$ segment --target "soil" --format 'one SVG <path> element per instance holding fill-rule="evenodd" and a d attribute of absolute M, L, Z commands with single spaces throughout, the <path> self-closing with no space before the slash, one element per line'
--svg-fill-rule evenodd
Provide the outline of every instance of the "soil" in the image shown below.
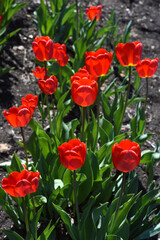
<path fill-rule="evenodd" d="M 34 57 L 31 46 L 34 39 L 38 34 L 36 26 L 33 22 L 34 14 L 35 9 L 39 6 L 39 0 L 29 1 L 29 5 L 19 11 L 13 18 L 8 30 L 12 31 L 18 28 L 21 28 L 20 32 L 10 39 L 2 50 L 0 57 L 0 65 L 3 67 L 15 67 L 10 72 L 0 77 L 0 110 L 1 114 L 0 129 L 0 163 L 2 162 L 11 160 L 14 152 L 20 157 L 23 156 L 22 148 L 16 142 L 22 141 L 19 129 L 11 128 L 3 116 L 3 110 L 8 109 L 9 107 L 21 105 L 20 104 L 21 97 L 26 96 L 26 94 L 30 93 L 34 94 L 36 89 L 38 93 L 37 81 L 32 73 L 32 69 L 35 69 Z M 130 41 L 141 41 L 143 45 L 143 51 L 142 58 L 148 58 L 152 59 L 160 56 L 160 0 L 106 0 L 101 1 L 89 1 L 83 1 L 84 12 L 87 6 L 103 4 L 103 9 L 102 16 L 98 24 L 104 25 L 113 10 L 115 11 L 117 19 L 119 19 L 119 34 L 121 34 L 130 20 L 132 20 L 132 26 L 130 38 Z M 146 132 L 153 132 L 156 134 L 147 142 L 146 147 L 153 151 L 157 139 L 160 140 L 160 130 L 159 125 L 160 113 L 159 109 L 160 99 L 160 68 L 158 68 L 157 73 L 149 80 L 149 100 L 147 106 L 147 119 Z M 5 239 L 2 229 L 9 229 L 12 227 L 12 223 L 0 207 L 0 239 Z M 139 166 L 137 171 L 141 180 L 141 185 L 144 189 L 146 186 L 147 177 L 144 166 Z M 154 178 L 157 185 L 160 183 L 160 161 L 155 165 Z M 6 176 L 6 170 L 0 167 L 0 180 Z M 29 137 L 30 130 L 27 126 L 25 129 Z M 145 82 L 143 78 L 142 81 L 143 86 L 145 89 Z M 158 239 L 157 236 L 152 239 Z"/>

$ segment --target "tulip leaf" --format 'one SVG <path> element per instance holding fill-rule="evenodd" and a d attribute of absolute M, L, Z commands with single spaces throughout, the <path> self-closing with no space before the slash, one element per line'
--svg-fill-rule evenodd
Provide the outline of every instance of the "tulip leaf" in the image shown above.
<path fill-rule="evenodd" d="M 43 208 L 43 205 L 38 211 L 34 217 L 30 225 L 31 227 L 31 231 L 34 238 L 35 239 L 37 239 L 37 230 L 38 222 L 40 218 Z"/>
<path fill-rule="evenodd" d="M 121 93 L 120 102 L 119 100 L 119 105 L 118 109 L 114 112 L 114 134 L 115 136 L 119 134 L 121 127 L 123 118 L 124 104 L 124 98 L 122 94 Z"/>
<path fill-rule="evenodd" d="M 93 172 L 91 166 L 91 159 L 87 156 L 89 155 L 87 155 L 84 163 L 80 170 L 80 172 L 85 174 L 87 179 L 79 185 L 78 189 L 77 190 L 77 196 L 79 204 L 83 202 L 87 197 L 91 190 L 93 185 Z"/>
<path fill-rule="evenodd" d="M 15 152 L 14 155 L 11 161 L 11 167 L 12 171 L 16 171 L 20 172 L 25 169 L 24 168 L 24 166 L 23 168 L 21 161 L 16 154 Z"/>
<path fill-rule="evenodd" d="M 14 231 L 8 230 L 3 230 L 3 231 L 7 236 L 10 240 L 24 240 L 24 238 L 22 238 L 19 234 Z"/>
<path fill-rule="evenodd" d="M 160 223 L 157 224 L 157 225 L 150 228 L 145 231 L 137 237 L 136 236 L 135 240 L 147 239 L 151 238 L 156 235 L 160 233 Z"/>
<path fill-rule="evenodd" d="M 38 238 L 37 240 L 49 240 L 49 238 L 51 234 L 55 228 L 58 222 L 59 222 L 59 217 L 56 222 L 55 221 L 55 225 L 54 223 L 51 227 L 52 219 L 47 226 Z M 50 238 L 53 239 L 53 238 L 54 237 Z"/>
<path fill-rule="evenodd" d="M 70 216 L 67 214 L 68 213 L 64 211 L 60 206 L 56 205 L 53 202 L 53 205 L 56 211 L 58 212 L 66 227 L 68 232 L 73 240 L 75 240 L 79 239 L 78 236 L 78 229 L 76 229 L 75 225 L 72 224 Z"/>
<path fill-rule="evenodd" d="M 116 235 L 107 235 L 105 238 L 105 240 L 124 240 L 122 238 Z"/>

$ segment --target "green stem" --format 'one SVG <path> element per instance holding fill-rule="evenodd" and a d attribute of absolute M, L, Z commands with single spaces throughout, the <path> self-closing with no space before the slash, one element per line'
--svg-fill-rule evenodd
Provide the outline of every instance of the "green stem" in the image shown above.
<path fill-rule="evenodd" d="M 45 71 L 45 75 L 47 78 L 47 61 L 44 61 Z"/>
<path fill-rule="evenodd" d="M 97 101 L 98 99 L 97 104 L 97 132 L 99 129 L 99 119 L 100 105 L 100 78 L 98 78 L 98 97 Z"/>
<path fill-rule="evenodd" d="M 24 135 L 23 127 L 20 127 L 21 131 L 21 133 L 23 140 L 24 147 L 25 153 L 26 163 L 26 167 L 28 170 L 28 159 L 27 150 L 26 143 Z"/>
<path fill-rule="evenodd" d="M 50 132 L 53 133 L 53 128 L 51 120 L 50 112 L 49 108 L 48 95 L 46 95 L 46 101 L 47 109 L 49 120 L 50 128 Z"/>
<path fill-rule="evenodd" d="M 53 93 L 51 96 L 53 109 L 53 116 L 55 119 L 55 113 L 54 104 Z"/>
<path fill-rule="evenodd" d="M 79 210 L 77 196 L 76 182 L 76 170 L 74 170 L 74 195 L 75 201 L 76 213 L 78 225 L 79 228 L 80 224 L 79 226 L 80 223 Z"/>
<path fill-rule="evenodd" d="M 23 206 L 25 219 L 26 230 L 27 234 L 30 230 L 29 227 L 29 223 L 27 211 L 26 205 L 24 197 L 22 197 Z"/>
<path fill-rule="evenodd" d="M 148 77 L 146 77 L 146 94 L 145 105 L 145 109 L 144 109 L 146 112 L 146 108 L 148 96 Z"/>
<path fill-rule="evenodd" d="M 82 143 L 83 142 L 84 134 L 85 121 L 86 113 L 86 107 L 82 107 L 82 125 L 81 138 Z"/>
<path fill-rule="evenodd" d="M 101 83 L 100 78 L 99 76 L 98 81 L 98 87 L 97 102 L 97 127 L 96 140 L 94 145 L 93 148 L 94 150 L 96 147 L 96 145 L 98 141 L 99 126 L 99 120 L 100 106 L 100 81 Z"/>
<path fill-rule="evenodd" d="M 115 212 L 114 218 L 111 225 L 111 233 L 112 231 L 112 230 L 114 226 L 114 224 L 116 220 L 118 214 L 119 208 L 121 204 L 123 192 L 124 192 L 125 180 L 125 174 L 123 171 L 123 177 L 121 185 L 121 188 L 118 200 Z"/>
<path fill-rule="evenodd" d="M 120 122 L 119 127 L 117 131 L 117 136 L 119 134 L 123 121 L 125 113 L 127 106 L 129 96 L 131 83 L 131 66 L 129 66 L 129 75 L 128 86 L 127 90 L 126 97 L 123 110 L 121 117 L 119 120 Z"/>
<path fill-rule="evenodd" d="M 34 196 L 31 196 L 31 198 L 33 206 L 34 216 L 36 213 L 35 203 L 33 197 Z"/>
<path fill-rule="evenodd" d="M 78 4 L 78 0 L 76 0 L 76 24 L 77 28 L 76 35 L 76 41 L 78 45 L 78 41 L 79 29 L 79 13 Z"/>
<path fill-rule="evenodd" d="M 128 87 L 126 96 L 124 108 L 124 112 L 123 116 L 124 116 L 126 108 L 127 108 L 127 104 L 129 96 L 130 91 L 131 79 L 131 66 L 129 66 L 129 76 Z"/>

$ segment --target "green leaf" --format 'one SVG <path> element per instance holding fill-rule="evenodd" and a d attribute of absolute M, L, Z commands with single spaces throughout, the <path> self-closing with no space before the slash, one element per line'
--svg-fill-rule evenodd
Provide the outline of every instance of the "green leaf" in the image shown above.
<path fill-rule="evenodd" d="M 37 239 L 37 230 L 38 222 L 40 218 L 41 212 L 42 214 L 43 207 L 43 205 L 38 211 L 34 217 L 30 225 L 31 227 L 31 231 L 34 238 L 35 239 Z"/>
<path fill-rule="evenodd" d="M 20 29 L 20 28 L 6 35 L 3 39 L 3 40 L 0 41 L 0 45 L 4 44 L 7 40 L 13 36 L 22 29 Z"/>
<path fill-rule="evenodd" d="M 29 200 L 29 203 L 31 207 L 33 204 L 34 201 L 34 206 L 37 207 L 41 206 L 42 204 L 47 203 L 47 198 L 45 196 L 41 195 L 35 195 L 37 196 L 32 196 L 32 199 Z"/>
<path fill-rule="evenodd" d="M 52 219 L 47 226 L 38 238 L 37 240 L 50 240 L 48 239 L 52 232 L 55 228 L 59 220 L 59 217 L 56 222 L 54 222 L 56 223 L 51 226 L 53 227 L 50 227 L 50 226 L 52 222 Z"/>
<path fill-rule="evenodd" d="M 93 184 L 93 173 L 91 165 L 91 160 L 88 156 L 88 153 L 85 160 L 85 162 L 82 167 L 81 166 L 80 172 L 85 174 L 87 179 L 79 185 L 78 189 L 77 190 L 77 196 L 79 204 L 81 204 L 88 196 L 92 188 Z"/>
<path fill-rule="evenodd" d="M 107 235 L 105 238 L 105 240 L 124 240 L 122 238 L 116 235 Z"/>
<path fill-rule="evenodd" d="M 160 223 L 158 224 L 157 225 L 153 227 L 148 229 L 145 231 L 140 235 L 136 238 L 135 239 L 135 240 L 148 239 L 160 233 Z"/>
<path fill-rule="evenodd" d="M 16 171 L 20 172 L 25 169 L 24 168 L 24 166 L 23 168 L 21 161 L 16 154 L 15 152 L 14 155 L 11 161 L 11 167 L 12 171 Z"/>
<path fill-rule="evenodd" d="M 7 236 L 10 240 L 24 240 L 24 238 L 23 238 L 17 233 L 13 231 L 9 230 L 3 230 L 3 231 Z"/>
<path fill-rule="evenodd" d="M 115 136 L 119 134 L 121 128 L 123 115 L 124 107 L 124 98 L 122 94 L 121 95 L 121 96 L 118 109 L 114 112 L 114 134 Z"/>
<path fill-rule="evenodd" d="M 76 228 L 71 222 L 71 218 L 69 216 L 60 206 L 56 205 L 53 203 L 53 205 L 56 211 L 58 212 L 66 227 L 68 232 L 73 240 L 77 240 L 79 239 L 78 237 L 78 233 Z"/>

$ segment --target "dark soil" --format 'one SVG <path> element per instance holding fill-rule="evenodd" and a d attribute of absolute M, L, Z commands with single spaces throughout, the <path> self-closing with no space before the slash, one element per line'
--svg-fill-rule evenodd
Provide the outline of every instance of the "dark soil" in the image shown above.
<path fill-rule="evenodd" d="M 16 68 L 0 78 L 0 111 L 2 117 L 0 123 L 0 163 L 2 162 L 11 160 L 14 152 L 20 157 L 24 155 L 21 148 L 16 142 L 22 141 L 19 129 L 12 128 L 3 117 L 3 110 L 13 106 L 18 106 L 22 97 L 29 93 L 34 94 L 35 90 L 39 91 L 36 80 L 32 73 L 32 69 L 35 69 L 34 56 L 32 50 L 32 43 L 35 37 L 38 36 L 37 28 L 33 22 L 33 12 L 38 6 L 38 0 L 30 1 L 29 5 L 19 11 L 13 18 L 8 31 L 12 31 L 21 27 L 21 31 L 9 40 L 0 55 L 0 65 L 3 67 L 12 67 Z M 160 57 L 160 0 L 106 0 L 101 1 L 89 1 L 83 1 L 84 10 L 87 6 L 102 4 L 103 8 L 102 16 L 99 22 L 101 24 L 105 23 L 114 9 L 117 19 L 119 19 L 119 34 L 121 34 L 130 20 L 132 20 L 132 26 L 130 38 L 130 41 L 141 41 L 143 45 L 143 51 L 142 58 L 151 58 Z M 156 73 L 150 80 L 149 85 L 149 100 L 147 106 L 147 132 L 154 132 L 155 134 L 151 139 L 147 141 L 146 147 L 153 151 L 157 139 L 160 140 L 160 127 L 159 129 L 160 110 L 159 106 L 160 102 L 160 69 L 159 67 Z M 12 223 L 0 207 L 0 239 L 4 239 L 4 234 L 2 233 L 2 229 L 9 229 L 12 227 Z M 141 181 L 142 188 L 146 188 L 147 175 L 144 170 L 145 166 L 139 166 L 137 170 Z M 157 186 L 160 182 L 160 163 L 158 162 L 155 167 L 154 176 Z M 7 175 L 4 168 L 0 168 L 0 180 Z M 26 126 L 25 130 L 29 136 L 30 129 Z M 132 118 L 132 112 L 128 112 L 128 117 Z M 142 81 L 143 86 L 145 89 L 145 82 L 143 78 Z M 157 237 L 152 239 L 158 239 Z"/>

